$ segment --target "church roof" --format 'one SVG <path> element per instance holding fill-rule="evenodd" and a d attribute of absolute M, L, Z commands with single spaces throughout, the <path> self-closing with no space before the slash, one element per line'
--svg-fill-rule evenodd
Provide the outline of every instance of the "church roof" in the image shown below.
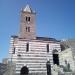
<path fill-rule="evenodd" d="M 60 40 L 57 40 L 54 38 L 42 37 L 36 37 L 36 40 L 47 41 L 49 41 L 60 42 Z M 24 38 L 18 38 L 20 37 L 14 35 L 10 37 L 22 39 Z"/>
<path fill-rule="evenodd" d="M 42 37 L 36 37 L 37 40 L 49 41 L 60 42 L 54 38 Z"/>
<path fill-rule="evenodd" d="M 29 5 L 25 5 L 27 6 L 22 10 L 25 12 L 30 12 L 31 14 L 32 10 L 31 7 Z"/>

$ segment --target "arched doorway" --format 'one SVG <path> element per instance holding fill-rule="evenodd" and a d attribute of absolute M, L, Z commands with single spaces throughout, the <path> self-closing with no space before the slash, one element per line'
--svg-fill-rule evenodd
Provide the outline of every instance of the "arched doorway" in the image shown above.
<path fill-rule="evenodd" d="M 24 66 L 21 68 L 20 75 L 28 75 L 29 71 L 29 69 L 25 66 Z"/>
<path fill-rule="evenodd" d="M 50 61 L 47 61 L 46 65 L 47 69 L 47 75 L 51 75 L 51 68 Z"/>
<path fill-rule="evenodd" d="M 55 64 L 59 65 L 59 57 L 58 52 L 55 48 L 55 50 L 53 50 L 53 64 Z"/>

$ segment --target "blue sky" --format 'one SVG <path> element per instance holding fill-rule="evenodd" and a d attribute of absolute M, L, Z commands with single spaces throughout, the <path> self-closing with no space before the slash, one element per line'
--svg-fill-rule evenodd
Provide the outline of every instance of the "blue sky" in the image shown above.
<path fill-rule="evenodd" d="M 31 6 L 33 10 L 35 10 L 37 14 L 36 15 L 36 30 L 37 36 L 39 36 L 52 37 L 60 40 L 61 39 L 75 38 L 75 0 L 0 0 L 0 61 L 4 58 L 8 56 L 8 53 L 10 45 L 9 46 L 10 42 L 10 36 L 13 35 L 18 35 L 19 31 L 20 19 L 21 8 L 26 6 L 26 4 L 29 4 Z"/>

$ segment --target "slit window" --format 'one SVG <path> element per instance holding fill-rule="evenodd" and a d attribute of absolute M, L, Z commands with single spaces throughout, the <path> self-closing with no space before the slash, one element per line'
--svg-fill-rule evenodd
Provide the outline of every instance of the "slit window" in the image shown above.
<path fill-rule="evenodd" d="M 29 43 L 27 43 L 26 46 L 26 52 L 30 51 L 29 50 Z"/>
<path fill-rule="evenodd" d="M 15 54 L 15 46 L 13 49 L 13 54 Z"/>
<path fill-rule="evenodd" d="M 47 44 L 47 52 L 49 52 L 49 44 Z"/>

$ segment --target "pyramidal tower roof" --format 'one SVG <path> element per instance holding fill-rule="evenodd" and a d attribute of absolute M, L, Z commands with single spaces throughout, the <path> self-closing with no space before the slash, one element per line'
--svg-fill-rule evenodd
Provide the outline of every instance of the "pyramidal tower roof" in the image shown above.
<path fill-rule="evenodd" d="M 31 7 L 27 4 L 25 8 L 22 10 L 25 12 L 30 12 L 31 14 L 32 10 Z"/>

